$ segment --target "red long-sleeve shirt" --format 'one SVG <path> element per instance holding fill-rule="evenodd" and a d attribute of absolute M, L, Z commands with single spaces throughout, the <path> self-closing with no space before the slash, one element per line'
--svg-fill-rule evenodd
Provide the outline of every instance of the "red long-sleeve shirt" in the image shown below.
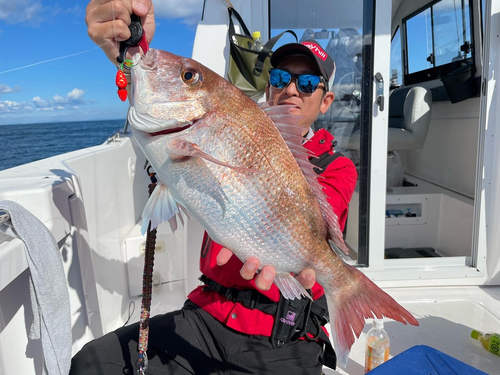
<path fill-rule="evenodd" d="M 240 304 L 228 300 L 220 294 L 211 290 L 203 290 L 203 286 L 199 286 L 188 295 L 189 299 L 227 326 L 242 333 L 271 336 L 274 320 L 274 316 L 255 309 L 249 309 Z M 201 251 L 200 266 L 200 271 L 209 278 L 226 287 L 233 287 L 241 289 L 255 289 L 273 301 L 278 302 L 280 295 L 279 289 L 274 285 L 267 291 L 261 291 L 255 285 L 255 279 L 248 281 L 241 277 L 240 270 L 244 264 L 234 255 L 224 266 L 217 265 L 216 258 L 222 246 L 211 240 L 205 232 Z M 331 162 L 321 174 L 319 181 L 323 187 L 329 202 L 339 219 L 340 229 L 344 230 L 348 209 L 348 205 L 354 190 L 357 178 L 357 173 L 354 165 L 351 160 L 344 156 L 340 156 Z M 333 146 L 334 138 L 327 130 L 321 129 L 303 146 L 309 150 L 316 156 L 322 155 L 326 152 L 333 154 Z M 312 289 L 313 299 L 320 298 L 324 293 L 323 289 L 317 282 Z"/>

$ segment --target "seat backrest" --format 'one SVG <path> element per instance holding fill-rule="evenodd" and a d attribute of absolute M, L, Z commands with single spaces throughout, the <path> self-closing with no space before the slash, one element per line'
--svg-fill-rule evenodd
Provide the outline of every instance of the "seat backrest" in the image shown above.
<path fill-rule="evenodd" d="M 432 97 L 430 90 L 418 86 L 396 89 L 391 93 L 389 101 L 389 118 L 388 151 L 411 149 L 418 149 L 422 147 L 426 137 L 431 115 Z"/>
<path fill-rule="evenodd" d="M 411 87 L 404 88 L 400 88 L 395 90 L 390 94 L 389 101 L 389 128 L 404 128 L 404 105 L 407 94 Z"/>

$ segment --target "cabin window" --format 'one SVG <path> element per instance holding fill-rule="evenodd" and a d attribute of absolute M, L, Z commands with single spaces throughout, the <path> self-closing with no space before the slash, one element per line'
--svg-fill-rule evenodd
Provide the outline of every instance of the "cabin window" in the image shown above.
<path fill-rule="evenodd" d="M 270 26 L 270 37 L 274 37 L 285 30 L 290 29 L 296 33 L 300 42 L 312 38 L 316 40 L 334 60 L 337 68 L 334 80 L 329 85 L 335 95 L 335 99 L 328 111 L 319 117 L 313 125 L 313 130 L 326 129 L 335 137 L 335 150 L 352 160 L 358 170 L 358 182 L 355 193 L 350 202 L 346 228 L 344 232 L 346 243 L 350 249 L 351 263 L 361 265 L 368 265 L 368 202 L 369 149 L 368 142 L 371 129 L 371 87 L 373 74 L 371 60 L 371 53 L 373 38 L 373 26 L 372 21 L 374 1 L 366 0 L 301 0 L 269 0 Z M 273 49 L 277 49 L 282 44 L 296 42 L 293 37 L 286 35 L 279 40 Z"/>
<path fill-rule="evenodd" d="M 397 88 L 402 85 L 402 61 L 401 40 L 400 29 L 399 26 L 393 36 L 391 43 L 391 56 L 390 65 L 391 77 L 390 81 L 391 89 Z"/>
<path fill-rule="evenodd" d="M 464 65 L 473 65 L 473 51 L 471 29 L 471 8 L 469 0 L 441 0 L 424 9 L 420 10 L 403 21 L 406 31 L 406 58 L 405 81 L 406 85 L 439 78 Z"/>

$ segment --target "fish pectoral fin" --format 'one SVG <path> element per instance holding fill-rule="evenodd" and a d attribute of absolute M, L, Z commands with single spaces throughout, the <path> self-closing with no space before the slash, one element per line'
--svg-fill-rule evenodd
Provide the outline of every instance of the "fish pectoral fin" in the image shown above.
<path fill-rule="evenodd" d="M 175 151 L 175 156 L 183 156 L 198 157 L 216 164 L 235 170 L 242 173 L 250 172 L 255 173 L 262 173 L 262 171 L 255 169 L 231 165 L 215 158 L 200 150 L 196 144 L 186 141 L 181 140 L 176 143 Z"/>
<path fill-rule="evenodd" d="M 151 223 L 151 230 L 156 228 L 161 223 L 168 220 L 173 233 L 177 228 L 177 216 L 184 226 L 184 220 L 182 216 L 182 210 L 188 218 L 187 210 L 179 203 L 173 197 L 167 187 L 160 182 L 155 188 L 146 204 L 142 214 L 143 221 L 142 224 L 141 231 L 143 235 L 147 232 L 149 223 Z"/>
<path fill-rule="evenodd" d="M 300 283 L 297 279 L 290 274 L 278 274 L 274 280 L 274 283 L 279 289 L 284 298 L 289 299 L 301 299 L 302 297 L 306 297 L 312 299 L 312 297 Z"/>

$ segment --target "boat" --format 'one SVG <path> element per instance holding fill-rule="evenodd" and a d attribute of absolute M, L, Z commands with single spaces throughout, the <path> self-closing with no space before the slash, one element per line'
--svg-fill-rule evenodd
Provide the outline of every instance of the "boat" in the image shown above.
<path fill-rule="evenodd" d="M 328 129 L 336 137 L 336 149 L 354 161 L 359 174 L 356 190 L 350 203 L 345 238 L 351 253 L 344 260 L 357 267 L 418 318 L 419 328 L 386 320 L 385 328 L 391 338 L 391 357 L 418 345 L 428 345 L 488 374 L 500 374 L 500 357 L 489 353 L 470 337 L 471 330 L 500 332 L 500 136 L 499 90 L 497 78 L 500 67 L 499 38 L 500 22 L 500 1 L 484 0 L 230 0 L 252 31 L 260 31 L 264 41 L 290 28 L 300 36 L 313 36 L 337 62 L 337 73 L 332 87 L 336 97 L 331 109 L 317 120 L 314 127 Z M 148 198 L 149 178 L 144 168 L 147 161 L 125 125 L 123 130 L 103 144 L 0 171 L 0 199 L 19 203 L 48 227 L 61 252 L 70 304 L 73 355 L 91 340 L 137 320 L 140 315 L 145 238 L 141 234 L 141 212 Z M 0 374 L 41 374 L 45 357 L 39 340 L 29 339 L 29 327 L 32 323 L 28 265 L 22 241 L 0 233 Z M 199 285 L 198 259 L 204 230 L 193 218 L 173 234 L 165 223 L 159 226 L 153 277 L 152 316 L 180 308 L 189 292 Z M 229 58 L 227 1 L 204 1 L 191 56 L 221 75 L 226 75 Z M 360 374 L 364 372 L 365 338 L 372 322 L 368 319 L 364 330 L 352 348 L 347 366 L 324 370 L 325 374 Z M 9 224 L 8 213 L 2 212 L 0 223 Z M 279 43 L 294 41 L 283 37 Z"/>

